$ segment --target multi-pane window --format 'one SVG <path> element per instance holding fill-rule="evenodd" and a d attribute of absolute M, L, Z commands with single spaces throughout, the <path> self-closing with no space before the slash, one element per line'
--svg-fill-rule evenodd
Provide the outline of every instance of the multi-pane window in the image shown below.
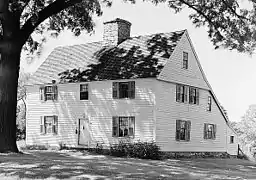
<path fill-rule="evenodd" d="M 199 89 L 194 87 L 187 86 L 185 85 L 177 84 L 176 87 L 176 101 L 179 102 L 186 103 L 188 100 L 188 91 L 189 93 L 189 103 L 192 104 L 199 104 Z"/>
<path fill-rule="evenodd" d="M 80 100 L 88 100 L 88 84 L 80 84 Z"/>
<path fill-rule="evenodd" d="M 199 89 L 194 87 L 189 87 L 189 103 L 192 104 L 199 104 Z"/>
<path fill-rule="evenodd" d="M 134 137 L 135 123 L 135 118 L 134 116 L 126 117 L 122 117 L 114 116 L 112 120 L 112 136 L 115 137 Z"/>
<path fill-rule="evenodd" d="M 56 85 L 52 85 L 54 86 L 48 86 L 40 87 L 39 92 L 41 102 L 42 101 L 53 100 L 57 100 L 58 94 L 58 90 Z"/>
<path fill-rule="evenodd" d="M 40 119 L 40 133 L 43 134 L 57 134 L 58 130 L 58 117 L 56 116 L 41 116 Z"/>
<path fill-rule="evenodd" d="M 187 102 L 187 98 L 188 86 L 183 85 L 179 84 L 177 84 L 176 87 L 176 101 L 179 102 L 183 102 L 183 103 Z"/>
<path fill-rule="evenodd" d="M 208 96 L 207 110 L 207 111 L 211 111 L 212 101 L 211 96 Z"/>
<path fill-rule="evenodd" d="M 184 69 L 188 69 L 188 53 L 187 52 L 183 52 L 183 67 Z"/>
<path fill-rule="evenodd" d="M 234 136 L 230 136 L 230 144 L 233 144 L 234 142 Z"/>
<path fill-rule="evenodd" d="M 176 140 L 179 141 L 190 141 L 190 136 L 191 122 L 189 121 L 180 120 L 176 120 Z"/>
<path fill-rule="evenodd" d="M 113 82 L 113 94 L 112 94 L 114 99 L 120 99 L 127 98 L 134 99 L 135 97 L 135 81 L 130 81 L 126 82 Z"/>
<path fill-rule="evenodd" d="M 216 124 L 212 124 L 206 123 L 204 125 L 204 139 L 215 139 L 216 137 Z"/>

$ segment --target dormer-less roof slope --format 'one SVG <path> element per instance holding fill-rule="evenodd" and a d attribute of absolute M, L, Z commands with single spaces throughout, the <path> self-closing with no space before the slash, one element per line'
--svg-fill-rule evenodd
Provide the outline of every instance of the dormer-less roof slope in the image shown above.
<path fill-rule="evenodd" d="M 186 30 L 180 31 L 166 33 L 162 33 L 150 35 L 134 37 L 128 39 L 115 46 L 104 46 L 103 42 L 97 42 L 85 44 L 55 48 L 34 74 L 30 81 L 30 84 L 36 84 L 51 83 L 53 79 L 59 81 L 59 73 L 65 76 L 65 72 L 75 69 L 79 69 L 85 72 L 83 76 L 83 80 L 107 80 L 137 78 L 156 77 L 161 71 L 168 59 L 171 55 L 178 42 L 185 31 Z M 71 77 L 66 77 L 67 80 L 74 81 Z"/>

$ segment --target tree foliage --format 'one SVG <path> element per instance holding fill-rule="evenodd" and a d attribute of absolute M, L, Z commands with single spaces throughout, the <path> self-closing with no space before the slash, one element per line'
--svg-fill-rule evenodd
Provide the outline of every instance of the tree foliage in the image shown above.
<path fill-rule="evenodd" d="M 231 124 L 234 129 L 235 129 L 239 136 L 240 141 L 244 144 L 256 144 L 256 105 L 251 105 L 242 118 L 241 121 L 237 122 L 234 122 Z"/>

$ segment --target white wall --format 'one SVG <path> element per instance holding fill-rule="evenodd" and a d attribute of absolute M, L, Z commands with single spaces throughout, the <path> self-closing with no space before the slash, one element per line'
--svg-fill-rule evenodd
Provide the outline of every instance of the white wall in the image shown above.
<path fill-rule="evenodd" d="M 200 89 L 199 105 L 194 105 L 176 102 L 176 84 L 160 81 L 157 86 L 158 87 L 156 104 L 156 119 L 157 123 L 156 130 L 156 141 L 164 151 L 188 151 L 200 152 L 204 151 L 211 152 L 225 152 L 227 148 L 226 145 L 226 138 L 227 126 L 225 121 L 219 109 L 214 101 L 212 101 L 212 108 L 211 112 L 207 111 L 207 107 L 208 97 L 210 94 L 208 90 Z M 176 120 L 187 120 L 191 121 L 190 141 L 188 142 L 176 141 L 175 137 L 176 131 Z M 204 140 L 204 123 L 211 123 L 217 125 L 216 140 Z"/>
<path fill-rule="evenodd" d="M 238 151 L 238 138 L 236 134 L 230 127 L 227 127 L 227 152 L 232 155 L 237 155 Z M 230 136 L 234 136 L 234 143 L 230 143 Z"/>
<path fill-rule="evenodd" d="M 136 79 L 135 82 L 136 90 L 135 99 L 128 100 L 122 99 L 112 99 L 112 81 L 97 81 L 89 83 L 89 100 L 80 100 L 80 83 L 60 84 L 58 86 L 58 101 L 54 102 L 50 101 L 42 102 L 39 99 L 39 86 L 29 86 L 28 91 L 27 104 L 28 108 L 27 119 L 27 135 L 26 144 L 42 144 L 57 145 L 61 142 L 71 146 L 77 146 L 78 136 L 75 131 L 78 126 L 78 119 L 83 117 L 84 113 L 89 120 L 90 124 L 90 130 L 91 146 L 98 142 L 103 142 L 108 143 L 122 138 L 112 138 L 112 116 L 135 116 L 135 140 L 149 141 L 154 140 L 154 125 L 155 121 L 154 116 L 155 93 L 154 86 L 155 88 L 156 79 L 146 78 L 148 79 Z M 40 135 L 40 116 L 46 116 L 49 115 L 58 115 L 58 135 Z"/>

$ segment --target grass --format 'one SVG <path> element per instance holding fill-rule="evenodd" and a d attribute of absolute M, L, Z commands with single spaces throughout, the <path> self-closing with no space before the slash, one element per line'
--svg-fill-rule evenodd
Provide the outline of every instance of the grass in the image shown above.
<path fill-rule="evenodd" d="M 177 180 L 214 179 L 228 179 L 232 180 L 245 179 L 256 179 L 256 164 L 249 161 L 236 159 L 193 159 L 171 160 L 160 161 L 156 160 L 146 160 L 127 158 L 117 158 L 109 156 L 99 155 L 93 154 L 86 151 L 80 152 L 68 150 L 63 150 L 61 151 L 26 151 L 22 154 L 0 154 L 0 179 L 81 179 L 173 179 Z"/>

